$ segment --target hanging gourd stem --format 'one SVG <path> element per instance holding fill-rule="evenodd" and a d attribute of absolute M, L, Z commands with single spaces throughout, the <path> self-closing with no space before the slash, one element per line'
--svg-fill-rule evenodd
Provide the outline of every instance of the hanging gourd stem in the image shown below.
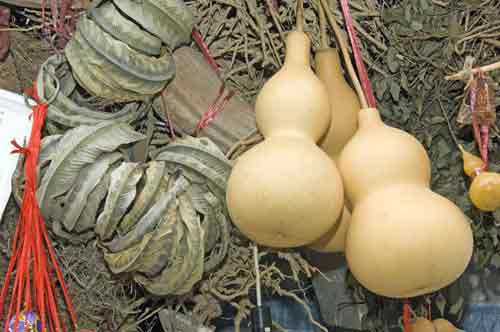
<path fill-rule="evenodd" d="M 321 44 L 321 48 L 325 49 L 328 48 L 328 41 L 327 36 L 326 21 L 325 12 L 321 4 L 319 4 L 319 18 L 320 34 Z"/>
<path fill-rule="evenodd" d="M 320 0 L 322 6 L 329 22 L 333 30 L 342 53 L 347 69 L 347 71 L 352 82 L 355 90 L 357 94 L 362 108 L 367 108 L 368 106 L 367 102 L 357 75 L 352 63 L 349 53 L 348 47 L 343 37 L 341 30 L 336 21 L 334 16 L 329 9 L 329 6 L 326 0 Z"/>
<path fill-rule="evenodd" d="M 297 4 L 296 13 L 296 30 L 300 32 L 303 32 L 304 30 L 304 5 L 303 1 L 305 0 L 298 0 Z"/>
<path fill-rule="evenodd" d="M 363 61 L 360 49 L 359 44 L 353 25 L 353 19 L 350 12 L 347 0 L 340 0 L 342 11 L 344 15 L 346 28 L 350 39 L 356 65 L 365 96 L 369 107 L 374 108 L 376 107 L 376 102 L 368 75 L 365 67 Z"/>

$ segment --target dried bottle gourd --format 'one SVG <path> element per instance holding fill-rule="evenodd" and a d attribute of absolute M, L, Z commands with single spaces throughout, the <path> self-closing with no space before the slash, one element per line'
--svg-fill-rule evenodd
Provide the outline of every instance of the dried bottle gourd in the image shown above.
<path fill-rule="evenodd" d="M 228 211 L 234 223 L 242 233 L 257 243 L 272 247 L 295 247 L 309 244 L 323 235 L 334 225 L 342 210 L 343 204 L 343 190 L 341 178 L 335 163 L 315 144 L 328 130 L 331 117 L 327 91 L 324 85 L 310 68 L 310 39 L 300 28 L 289 33 L 286 39 L 286 53 L 283 67 L 264 85 L 257 98 L 256 105 L 256 123 L 265 140 L 248 151 L 238 158 L 228 181 L 227 194 Z"/>
<path fill-rule="evenodd" d="M 379 112 L 373 108 L 364 108 L 359 113 L 359 128 L 357 132 L 341 153 L 338 164 L 343 177 L 346 194 L 354 208 L 346 239 L 346 257 L 351 270 L 356 278 L 369 290 L 380 295 L 396 298 L 408 298 L 432 292 L 448 285 L 457 279 L 464 271 L 472 255 L 473 241 L 471 228 L 465 216 L 455 204 L 430 190 L 430 162 L 424 147 L 411 135 L 403 131 L 387 125 L 381 120 Z"/>
<path fill-rule="evenodd" d="M 472 180 L 469 190 L 469 197 L 473 204 L 479 209 L 485 211 L 494 211 L 500 208 L 500 174 L 484 170 L 485 168 L 484 162 L 478 157 L 468 152 L 460 146 L 462 154 L 464 171 Z"/>
<path fill-rule="evenodd" d="M 328 91 L 331 115 L 331 123 L 326 135 L 319 141 L 319 146 L 337 163 L 341 151 L 355 133 L 357 128 L 357 116 L 360 109 L 360 103 L 356 94 L 346 81 L 343 74 L 339 56 L 337 49 L 328 46 L 325 22 L 325 15 L 321 5 L 320 10 L 321 41 L 322 46 L 316 53 L 315 59 L 316 65 L 316 72 L 320 79 L 325 85 Z M 320 252 L 343 252 L 345 248 L 345 239 L 351 214 L 348 201 L 346 201 L 340 220 L 323 236 L 309 247 L 314 250 Z"/>

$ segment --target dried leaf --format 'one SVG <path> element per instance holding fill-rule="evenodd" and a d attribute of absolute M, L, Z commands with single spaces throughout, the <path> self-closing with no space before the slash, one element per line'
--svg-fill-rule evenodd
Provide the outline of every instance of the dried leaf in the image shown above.
<path fill-rule="evenodd" d="M 142 175 L 142 168 L 136 163 L 123 163 L 120 167 L 113 171 L 111 175 L 111 179 L 107 197 L 105 203 L 104 209 L 99 216 L 96 223 L 95 232 L 99 235 L 102 240 L 106 240 L 112 237 L 121 219 L 136 196 L 136 186 Z"/>

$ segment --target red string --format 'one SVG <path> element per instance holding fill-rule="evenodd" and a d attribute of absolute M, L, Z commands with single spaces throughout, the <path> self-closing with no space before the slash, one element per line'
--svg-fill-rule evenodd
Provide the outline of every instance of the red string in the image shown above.
<path fill-rule="evenodd" d="M 218 65 L 214 59 L 211 53 L 207 44 L 199 32 L 196 28 L 193 28 L 192 32 L 192 36 L 196 43 L 200 49 L 206 60 L 215 72 L 220 79 L 220 69 Z"/>
<path fill-rule="evenodd" d="M 38 103 L 33 108 L 33 121 L 28 147 L 21 147 L 14 139 L 12 143 L 15 148 L 12 152 L 25 154 L 25 162 L 24 166 L 25 182 L 22 205 L 18 222 L 12 241 L 12 253 L 11 257 L 0 295 L 0 320 L 4 319 L 3 311 L 5 306 L 13 273 L 16 271 L 9 307 L 5 321 L 5 331 L 9 331 L 9 324 L 14 313 L 14 330 L 17 331 L 18 319 L 23 311 L 25 315 L 30 311 L 39 316 L 44 330 L 48 324 L 51 332 L 62 332 L 57 306 L 55 280 L 52 275 L 52 269 L 55 273 L 68 308 L 73 326 L 77 329 L 76 317 L 63 277 L 52 246 L 49 239 L 47 230 L 36 199 L 37 163 L 40 151 L 41 139 L 41 132 L 48 109 L 47 105 L 41 102 L 35 89 L 30 92 L 32 98 Z"/>
<path fill-rule="evenodd" d="M 408 299 L 406 299 L 404 300 L 403 311 L 403 318 L 404 332 L 411 332 L 411 312 L 410 303 Z"/>
<path fill-rule="evenodd" d="M 348 4 L 348 0 L 340 0 L 343 14 L 345 18 L 345 22 L 347 31 L 350 39 L 356 65 L 363 90 L 367 101 L 368 106 L 374 108 L 376 107 L 376 102 L 371 85 L 366 69 L 364 65 L 360 49 L 359 44 L 353 25 L 353 19 L 350 13 Z"/>
<path fill-rule="evenodd" d="M 198 136 L 201 130 L 205 128 L 215 119 L 217 115 L 221 113 L 227 103 L 232 97 L 234 94 L 233 90 L 228 93 L 223 99 L 222 97 L 224 94 L 225 89 L 225 85 L 223 83 L 219 90 L 219 92 L 215 100 L 211 104 L 206 112 L 202 116 L 197 126 L 195 136 Z"/>

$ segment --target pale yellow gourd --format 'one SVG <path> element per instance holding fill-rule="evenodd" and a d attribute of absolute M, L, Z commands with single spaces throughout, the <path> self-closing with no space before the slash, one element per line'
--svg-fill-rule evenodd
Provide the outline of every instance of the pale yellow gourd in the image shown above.
<path fill-rule="evenodd" d="M 411 323 L 410 328 L 410 332 L 437 332 L 435 327 L 432 322 L 427 319 L 423 317 L 417 317 L 414 322 Z"/>
<path fill-rule="evenodd" d="M 309 61 L 310 53 L 310 39 L 300 28 L 287 34 L 284 66 L 271 79 L 267 81 L 257 97 L 255 108 L 257 125 L 265 140 L 242 155 L 233 167 L 227 186 L 227 207 L 232 220 L 241 232 L 253 241 L 266 246 L 277 247 L 295 247 L 309 244 L 323 235 L 334 226 L 342 211 L 344 194 L 340 175 L 335 164 L 316 144 L 329 128 L 331 118 L 327 90 L 311 69 Z"/>
<path fill-rule="evenodd" d="M 324 10 L 320 5 L 319 7 L 321 42 L 321 47 L 316 53 L 315 59 L 317 75 L 327 88 L 329 96 L 331 115 L 332 118 L 330 126 L 325 136 L 320 140 L 319 145 L 336 163 L 340 154 L 345 145 L 355 133 L 357 128 L 357 117 L 360 107 L 360 103 L 356 94 L 346 81 L 343 75 L 340 59 L 337 49 L 328 47 Z M 318 240 L 308 247 L 319 252 L 343 252 L 345 248 L 345 239 L 351 214 L 349 208 L 345 206 L 341 217 L 337 224 Z"/>
<path fill-rule="evenodd" d="M 459 147 L 462 153 L 464 171 L 472 180 L 469 190 L 469 196 L 473 204 L 479 209 L 485 211 L 494 211 L 500 208 L 500 174 L 494 172 L 484 171 L 485 166 L 482 159 L 468 152 L 461 146 Z"/>
<path fill-rule="evenodd" d="M 471 228 L 464 214 L 451 201 L 429 190 L 430 172 L 430 161 L 423 146 L 412 136 L 401 130 L 389 126 L 383 123 L 377 110 L 372 108 L 360 110 L 359 117 L 359 130 L 343 150 L 339 159 L 339 168 L 343 176 L 346 195 L 353 204 L 354 208 L 346 240 L 346 257 L 353 275 L 367 288 L 377 294 L 394 298 L 407 298 L 421 295 L 441 289 L 456 280 L 464 271 L 472 255 L 473 241 Z"/>
<path fill-rule="evenodd" d="M 442 318 L 437 318 L 439 319 L 434 319 L 432 322 L 436 330 L 436 332 L 464 332 L 463 330 L 459 329 L 452 324 L 452 323 L 447 320 Z"/>

